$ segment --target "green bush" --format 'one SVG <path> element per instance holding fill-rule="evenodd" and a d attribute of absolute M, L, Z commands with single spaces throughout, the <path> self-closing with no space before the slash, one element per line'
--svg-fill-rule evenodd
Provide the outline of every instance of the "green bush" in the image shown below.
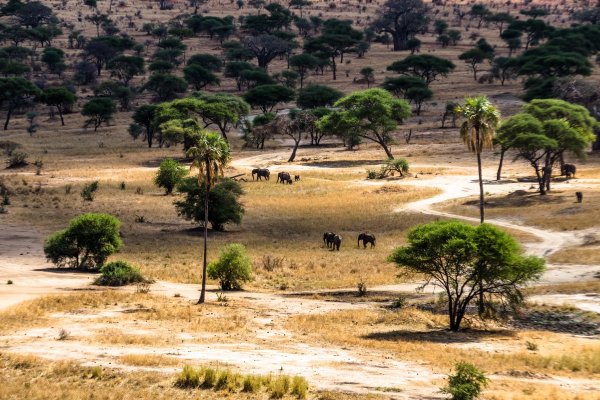
<path fill-rule="evenodd" d="M 28 164 L 27 159 L 28 158 L 28 154 L 24 152 L 13 152 L 9 157 L 7 161 L 7 168 L 16 168 L 25 166 Z"/>
<path fill-rule="evenodd" d="M 84 186 L 80 194 L 83 199 L 87 201 L 93 201 L 95 192 L 97 191 L 99 186 L 99 182 L 98 181 L 94 181 L 90 183 L 85 185 Z"/>
<path fill-rule="evenodd" d="M 169 158 L 162 161 L 159 167 L 157 174 L 154 179 L 154 183 L 159 187 L 164 188 L 167 195 L 172 193 L 173 190 L 181 181 L 187 174 L 188 172 L 186 168 L 182 166 L 176 161 Z"/>
<path fill-rule="evenodd" d="M 295 396 L 299 399 L 305 399 L 307 395 L 308 389 L 308 384 L 307 380 L 303 377 L 299 376 L 293 376 L 292 380 L 290 393 Z"/>
<path fill-rule="evenodd" d="M 242 392 L 252 393 L 256 393 L 261 390 L 262 384 L 262 377 L 258 375 L 246 375 L 243 380 L 242 385 Z"/>
<path fill-rule="evenodd" d="M 59 267 L 63 266 L 86 269 L 100 268 L 109 256 L 119 250 L 123 244 L 120 235 L 121 222 L 111 215 L 99 213 L 88 213 L 77 217 L 71 220 L 68 228 L 57 232 L 48 237 L 44 245 L 44 251 L 47 259 Z"/>
<path fill-rule="evenodd" d="M 111 262 L 102 266 L 100 270 L 101 276 L 96 279 L 95 284 L 103 286 L 121 286 L 133 283 L 143 282 L 146 281 L 141 272 L 138 268 L 133 266 L 125 261 L 120 260 Z"/>
<path fill-rule="evenodd" d="M 225 179 L 213 187 L 209 194 L 209 213 L 208 218 L 213 230 L 222 231 L 225 224 L 229 223 L 240 224 L 245 210 L 239 202 L 239 198 L 243 193 L 240 183 L 229 179 Z M 182 180 L 178 186 L 178 190 L 186 195 L 184 200 L 174 202 L 176 208 L 179 215 L 187 219 L 203 224 L 204 220 L 204 203 L 205 187 L 199 187 L 197 178 L 193 177 L 189 177 Z"/>
<path fill-rule="evenodd" d="M 201 381 L 202 377 L 201 371 L 192 367 L 188 365 L 185 365 L 182 371 L 178 376 L 175 383 L 175 386 L 181 388 L 196 388 L 200 386 Z"/>
<path fill-rule="evenodd" d="M 203 370 L 203 376 L 204 374 L 203 381 L 201 385 L 201 386 L 208 389 L 214 387 L 216 383 L 217 377 L 217 372 L 215 369 L 211 368 L 206 368 L 204 369 Z"/>
<path fill-rule="evenodd" d="M 382 173 L 386 176 L 392 172 L 397 172 L 402 176 L 409 171 L 409 165 L 406 160 L 402 158 L 396 159 L 388 159 L 382 168 Z"/>
<path fill-rule="evenodd" d="M 269 389 L 271 393 L 269 398 L 275 399 L 279 399 L 283 398 L 290 388 L 290 381 L 289 376 L 285 375 L 280 375 L 275 378 L 271 380 L 269 385 Z"/>
<path fill-rule="evenodd" d="M 456 373 L 457 374 L 448 376 L 448 386 L 442 388 L 442 392 L 450 395 L 452 400 L 473 400 L 478 398 L 485 386 L 487 386 L 488 381 L 483 372 L 470 363 L 460 362 L 455 365 Z"/>
<path fill-rule="evenodd" d="M 209 264 L 207 270 L 208 276 L 212 279 L 218 279 L 222 290 L 235 290 L 240 289 L 243 283 L 251 280 L 252 268 L 252 263 L 250 259 L 246 254 L 244 245 L 234 243 L 224 246 L 221 250 L 219 259 Z"/>

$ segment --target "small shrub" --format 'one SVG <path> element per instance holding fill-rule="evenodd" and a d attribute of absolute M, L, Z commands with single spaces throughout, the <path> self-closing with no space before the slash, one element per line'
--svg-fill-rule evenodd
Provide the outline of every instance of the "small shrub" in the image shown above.
<path fill-rule="evenodd" d="M 366 295 L 367 293 L 367 286 L 365 281 L 361 279 L 357 284 L 357 295 L 360 297 L 362 297 Z"/>
<path fill-rule="evenodd" d="M 279 399 L 283 398 L 290 388 L 290 378 L 286 375 L 279 375 L 279 376 L 271 380 L 269 385 L 270 397 L 272 399 Z"/>
<path fill-rule="evenodd" d="M 142 215 L 141 216 L 137 215 L 136 215 L 134 219 L 136 223 L 145 223 L 147 222 L 146 218 Z"/>
<path fill-rule="evenodd" d="M 228 302 L 228 299 L 225 294 L 221 292 L 217 292 L 216 294 L 218 303 L 219 302 L 226 303 Z"/>
<path fill-rule="evenodd" d="M 290 393 L 295 396 L 299 399 L 305 399 L 307 395 L 308 389 L 308 383 L 304 377 L 298 376 L 293 376 L 292 380 Z"/>
<path fill-rule="evenodd" d="M 137 187 L 136 190 L 136 194 L 140 195 L 144 195 L 142 194 L 144 193 L 142 188 L 141 187 Z"/>
<path fill-rule="evenodd" d="M 242 385 L 242 392 L 251 393 L 256 393 L 261 390 L 262 382 L 263 380 L 261 376 L 253 375 L 246 375 L 243 380 Z"/>
<path fill-rule="evenodd" d="M 148 281 L 145 281 L 137 283 L 136 288 L 136 293 L 141 294 L 146 294 L 150 292 L 150 282 Z"/>
<path fill-rule="evenodd" d="M 539 347 L 538 346 L 537 344 L 533 342 L 528 341 L 527 340 L 526 345 L 527 350 L 532 351 L 537 351 Z"/>
<path fill-rule="evenodd" d="M 34 164 L 36 168 L 36 175 L 41 175 L 41 173 L 43 166 L 43 160 L 41 159 L 36 159 L 36 160 L 34 163 Z"/>
<path fill-rule="evenodd" d="M 65 187 L 65 194 L 68 195 L 71 193 L 72 189 L 72 184 L 67 184 Z"/>
<path fill-rule="evenodd" d="M 59 332 L 59 334 L 57 340 L 66 340 L 70 338 L 70 334 L 67 330 L 63 329 L 62 328 Z"/>
<path fill-rule="evenodd" d="M 180 373 L 176 379 L 175 386 L 181 388 L 196 388 L 200 386 L 202 377 L 201 375 L 201 371 L 194 368 L 188 365 L 185 365 Z"/>
<path fill-rule="evenodd" d="M 215 384 L 214 390 L 228 390 L 232 392 L 236 391 L 238 388 L 238 383 L 240 378 L 239 374 L 233 372 L 229 370 L 224 370 L 220 372 Z"/>
<path fill-rule="evenodd" d="M 96 279 L 95 284 L 103 286 L 121 286 L 133 283 L 144 282 L 145 280 L 139 269 L 125 261 L 119 260 L 118 261 L 114 261 L 102 266 L 100 270 L 101 276 Z"/>
<path fill-rule="evenodd" d="M 86 201 L 93 201 L 95 192 L 97 191 L 99 186 L 99 182 L 98 181 L 94 181 L 90 183 L 85 185 L 82 189 L 82 190 L 80 194 L 82 198 Z"/>
<path fill-rule="evenodd" d="M 278 257 L 269 255 L 265 255 L 262 259 L 263 268 L 267 271 L 270 272 L 274 271 L 276 269 L 282 269 L 285 258 L 283 257 Z"/>
<path fill-rule="evenodd" d="M 367 179 L 380 179 L 382 178 L 381 173 L 380 171 L 372 170 L 367 170 Z"/>
<path fill-rule="evenodd" d="M 201 385 L 202 388 L 208 389 L 212 388 L 215 386 L 217 377 L 217 372 L 215 369 L 211 368 L 205 368 L 203 372 L 203 381 Z"/>
<path fill-rule="evenodd" d="M 483 372 L 470 363 L 460 362 L 455 365 L 456 375 L 449 375 L 448 380 L 448 385 L 440 390 L 441 392 L 450 395 L 452 400 L 473 400 L 478 398 L 485 386 L 487 386 L 488 381 Z"/>
<path fill-rule="evenodd" d="M 392 308 L 395 308 L 400 309 L 405 307 L 406 305 L 406 297 L 405 297 L 401 295 L 394 299 L 392 303 Z"/>
<path fill-rule="evenodd" d="M 181 181 L 187 174 L 188 172 L 186 168 L 182 166 L 176 161 L 169 158 L 162 161 L 159 167 L 157 174 L 154 179 L 154 183 L 159 187 L 164 188 L 167 195 L 172 193 L 173 190 Z"/>
<path fill-rule="evenodd" d="M 93 379 L 102 379 L 103 375 L 103 372 L 102 367 L 98 366 L 95 366 L 90 369 L 90 377 Z"/>
<path fill-rule="evenodd" d="M 208 276 L 212 279 L 217 279 L 222 290 L 236 290 L 241 288 L 242 284 L 251 280 L 252 268 L 252 263 L 250 259 L 246 254 L 245 246 L 234 243 L 224 246 L 221 250 L 219 259 L 209 264 L 207 270 Z"/>
<path fill-rule="evenodd" d="M 25 166 L 29 163 L 27 161 L 28 155 L 28 154 L 24 152 L 13 152 L 7 161 L 7 168 L 16 168 Z"/>
<path fill-rule="evenodd" d="M 13 283 L 13 281 L 9 279 L 8 281 L 7 279 L 7 285 L 12 285 Z"/>
<path fill-rule="evenodd" d="M 126 188 L 126 184 L 123 180 L 120 184 L 119 188 L 121 189 L 119 190 L 125 190 Z"/>
<path fill-rule="evenodd" d="M 7 194 L 9 193 L 4 193 L 2 196 L 2 203 L 1 201 L 0 205 L 5 206 L 7 206 L 11 204 L 9 195 Z"/>

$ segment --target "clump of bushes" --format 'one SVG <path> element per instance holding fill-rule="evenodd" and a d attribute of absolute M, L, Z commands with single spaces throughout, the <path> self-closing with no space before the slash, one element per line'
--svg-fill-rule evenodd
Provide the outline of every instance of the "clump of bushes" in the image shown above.
<path fill-rule="evenodd" d="M 44 245 L 44 252 L 48 260 L 59 267 L 68 267 L 84 269 L 96 269 L 101 267 L 109 256 L 119 250 L 122 246 L 120 235 L 121 222 L 116 218 L 110 215 L 101 213 L 88 213 L 77 217 L 71 220 L 67 228 L 56 232 L 48 237 Z"/>
<path fill-rule="evenodd" d="M 236 290 L 241 289 L 242 284 L 252 279 L 252 261 L 246 254 L 245 246 L 235 243 L 224 246 L 221 250 L 219 259 L 210 263 L 207 268 L 207 273 L 210 278 L 218 280 L 222 290 Z"/>
<path fill-rule="evenodd" d="M 95 284 L 102 286 L 121 286 L 134 283 L 139 283 L 148 281 L 143 276 L 140 270 L 126 261 L 118 260 L 106 264 L 101 267 L 100 270 L 101 275 L 96 279 Z"/>
<path fill-rule="evenodd" d="M 216 391 L 242 392 L 249 393 L 259 393 L 262 389 L 269 393 L 269 398 L 278 399 L 283 397 L 288 393 L 299 399 L 305 399 L 307 395 L 309 386 L 305 378 L 298 376 L 291 377 L 287 375 L 243 375 L 227 369 L 221 370 L 209 367 L 195 368 L 189 366 L 185 366 L 176 379 L 175 386 L 184 389 L 212 389 Z"/>
<path fill-rule="evenodd" d="M 161 188 L 164 188 L 167 195 L 172 193 L 174 189 L 188 173 L 187 169 L 179 164 L 178 162 L 169 158 L 162 161 L 159 167 L 157 174 L 154 179 L 154 184 Z"/>

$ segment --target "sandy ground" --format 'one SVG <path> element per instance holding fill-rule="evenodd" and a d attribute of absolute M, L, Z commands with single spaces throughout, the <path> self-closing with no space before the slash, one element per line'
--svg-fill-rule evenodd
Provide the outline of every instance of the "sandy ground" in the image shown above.
<path fill-rule="evenodd" d="M 175 334 L 178 343 L 167 347 L 121 346 L 100 345 L 82 340 L 57 341 L 56 337 L 61 327 L 67 328 L 74 338 L 84 338 L 103 326 L 101 321 L 92 322 L 103 315 L 70 314 L 58 316 L 52 327 L 25 330 L 13 336 L 2 338 L 8 351 L 22 353 L 31 353 L 54 359 L 72 359 L 86 364 L 115 366 L 115 357 L 132 353 L 166 355 L 194 363 L 215 362 L 234 365 L 248 372 L 266 373 L 282 371 L 286 373 L 304 375 L 316 388 L 360 392 L 377 392 L 385 388 L 396 399 L 439 398 L 438 386 L 433 383 L 443 377 L 431 372 L 426 366 L 394 359 L 388 355 L 368 349 L 346 348 L 308 344 L 302 338 L 282 328 L 286 318 L 291 315 L 329 312 L 374 307 L 367 303 L 353 304 L 292 297 L 263 292 L 237 292 L 227 296 L 233 301 L 239 301 L 259 310 L 251 321 L 255 327 L 254 340 L 241 343 L 220 343 L 198 344 L 196 337 L 181 333 Z M 24 300 L 49 293 L 67 292 L 90 285 L 92 278 L 88 275 L 47 270 L 51 266 L 44 261 L 41 237 L 30 230 L 16 226 L 5 226 L 0 232 L 0 310 Z M 470 218 L 434 210 L 432 206 L 438 203 L 478 194 L 476 178 L 457 170 L 458 175 L 437 176 L 399 181 L 397 184 L 438 187 L 444 191 L 437 196 L 412 203 L 398 210 L 469 220 Z M 499 226 L 520 230 L 536 237 L 541 241 L 527 244 L 525 249 L 532 254 L 547 256 L 560 249 L 580 245 L 586 232 L 556 232 L 519 225 L 518 221 L 488 220 Z M 599 265 L 549 265 L 541 283 L 566 282 L 589 278 L 600 271 Z M 575 295 L 546 295 L 533 297 L 532 301 L 556 304 L 568 303 L 589 311 L 600 312 L 600 297 L 596 294 L 579 294 Z M 152 292 L 171 297 L 177 295 L 192 300 L 198 297 L 198 286 L 159 282 L 152 286 Z M 285 169 L 285 165 L 277 165 L 282 155 L 260 155 L 237 160 L 235 168 L 247 169 L 257 165 L 268 166 L 274 171 Z M 547 378 L 543 382 L 594 391 L 600 389 L 600 382 L 560 378 Z M 512 183 L 486 185 L 486 190 L 492 193 L 506 193 L 523 187 Z M 412 291 L 416 285 L 387 285 L 370 290 L 383 290 Z M 118 328 L 127 332 L 144 331 L 144 326 L 122 322 Z M 171 331 L 160 332 L 149 330 L 150 334 L 175 335 Z M 293 165 L 295 170 L 315 167 Z M 13 285 L 4 284 L 11 278 Z M 383 184 L 369 180 L 369 184 Z M 115 308 L 114 313 L 124 312 Z"/>

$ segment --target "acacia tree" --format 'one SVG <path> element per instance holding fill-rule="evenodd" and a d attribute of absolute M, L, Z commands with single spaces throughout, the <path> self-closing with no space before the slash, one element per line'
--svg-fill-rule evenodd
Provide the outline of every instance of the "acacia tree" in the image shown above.
<path fill-rule="evenodd" d="M 406 101 L 394 98 L 390 93 L 383 89 L 378 88 L 366 89 L 368 90 L 354 92 L 338 100 L 334 105 L 335 110 L 321 118 L 317 123 L 318 130 L 330 130 L 341 135 L 352 135 L 352 139 L 348 137 L 344 140 L 349 140 L 352 145 L 358 144 L 356 140 L 366 139 L 377 143 L 385 152 L 388 158 L 393 159 L 393 155 L 389 146 L 393 143 L 392 133 L 398 125 L 411 115 L 410 107 Z"/>
<path fill-rule="evenodd" d="M 123 82 L 126 86 L 133 77 L 144 73 L 144 58 L 137 56 L 133 56 L 119 55 L 108 62 L 107 68 L 111 71 L 111 76 L 115 76 Z"/>
<path fill-rule="evenodd" d="M 39 88 L 29 81 L 20 77 L 16 77 L 12 78 L 0 78 L 0 104 L 7 112 L 3 130 L 7 130 L 12 114 L 16 109 L 34 101 L 39 96 L 41 92 Z"/>
<path fill-rule="evenodd" d="M 282 85 L 272 84 L 267 85 L 262 85 L 254 87 L 244 94 L 243 98 L 248 103 L 254 107 L 260 108 L 264 113 L 271 112 L 276 105 L 282 102 L 286 102 L 291 101 L 294 97 L 294 90 Z"/>
<path fill-rule="evenodd" d="M 371 26 L 376 32 L 381 33 L 385 32 L 392 36 L 394 51 L 408 50 L 408 41 L 414 38 L 416 34 L 423 32 L 427 28 L 428 20 L 427 15 L 429 8 L 422 0 L 387 0 L 383 6 L 377 13 L 377 17 Z"/>
<path fill-rule="evenodd" d="M 244 40 L 245 47 L 256 57 L 259 67 L 266 69 L 268 68 L 268 64 L 276 57 L 285 54 L 288 50 L 288 42 L 285 40 L 273 35 L 263 34 L 262 35 L 246 37 Z"/>
<path fill-rule="evenodd" d="M 572 104 L 562 100 L 554 99 L 540 99 L 529 102 L 523 109 L 523 113 L 518 114 L 506 122 L 502 137 L 507 136 L 511 147 L 517 149 L 517 157 L 528 161 L 535 171 L 540 194 L 544 195 L 549 191 L 553 167 L 558 163 L 562 163 L 565 152 L 570 152 L 580 158 L 584 157 L 585 151 L 595 139 L 594 130 L 600 129 L 600 124 L 590 115 L 588 110 L 581 106 Z M 528 129 L 521 129 L 514 121 L 526 119 L 530 120 Z"/>
<path fill-rule="evenodd" d="M 297 72 L 300 78 L 300 89 L 304 88 L 303 87 L 304 80 L 309 71 L 317 69 L 318 64 L 318 59 L 312 55 L 307 53 L 303 53 L 290 57 L 290 66 L 293 70 Z"/>
<path fill-rule="evenodd" d="M 485 148 L 491 149 L 493 137 L 500 122 L 500 114 L 497 108 L 489 102 L 486 96 L 481 96 L 473 98 L 466 98 L 465 104 L 456 108 L 456 113 L 464 120 L 460 129 L 461 138 L 466 145 L 469 151 L 476 154 L 478 170 L 478 176 L 480 192 L 479 206 L 480 210 L 480 222 L 484 223 L 484 192 L 482 174 L 482 167 L 481 154 Z"/>
<path fill-rule="evenodd" d="M 111 98 L 100 97 L 89 100 L 84 106 L 81 111 L 81 115 L 89 117 L 84 126 L 86 128 L 90 125 L 94 126 L 95 133 L 102 123 L 106 123 L 107 126 L 116 111 L 116 104 Z"/>
<path fill-rule="evenodd" d="M 440 76 L 445 77 L 455 69 L 455 65 L 449 60 L 426 54 L 424 55 L 410 55 L 402 60 L 397 61 L 388 66 L 387 70 L 406 75 L 412 75 L 421 78 L 426 84 L 428 86 Z"/>
<path fill-rule="evenodd" d="M 153 124 L 157 109 L 157 105 L 151 104 L 147 104 L 139 107 L 135 110 L 132 116 L 134 123 L 140 126 L 145 128 L 145 138 L 150 149 L 152 147 L 155 130 L 154 124 Z"/>
<path fill-rule="evenodd" d="M 44 89 L 40 96 L 40 101 L 50 107 L 56 107 L 57 111 L 58 111 L 62 126 L 65 126 L 63 115 L 65 111 L 70 109 L 75 102 L 77 98 L 72 92 L 63 87 L 56 87 Z"/>
<path fill-rule="evenodd" d="M 449 326 L 452 331 L 458 331 L 470 303 L 478 298 L 484 298 L 486 307 L 493 307 L 495 302 L 514 307 L 524 302 L 522 287 L 528 283 L 539 279 L 545 268 L 543 259 L 532 256 L 524 256 L 515 239 L 501 230 L 489 224 L 482 224 L 475 227 L 465 223 L 456 221 L 438 221 L 418 226 L 408 233 L 408 246 L 396 248 L 387 259 L 410 272 L 426 275 L 424 287 L 430 284 L 441 287 L 446 294 L 448 303 Z"/>

